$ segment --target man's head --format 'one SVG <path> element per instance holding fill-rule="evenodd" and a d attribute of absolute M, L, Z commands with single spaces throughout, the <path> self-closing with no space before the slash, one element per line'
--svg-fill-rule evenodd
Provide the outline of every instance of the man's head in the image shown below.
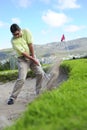
<path fill-rule="evenodd" d="M 10 30 L 14 37 L 17 38 L 21 36 L 21 34 L 22 36 L 21 29 L 17 24 L 13 24 L 10 26 Z"/>

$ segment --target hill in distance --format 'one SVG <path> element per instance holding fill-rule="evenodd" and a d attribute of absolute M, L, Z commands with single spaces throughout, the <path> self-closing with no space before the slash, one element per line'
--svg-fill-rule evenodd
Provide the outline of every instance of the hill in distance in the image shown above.
<path fill-rule="evenodd" d="M 59 42 L 55 42 L 49 43 L 42 45 L 34 45 L 36 55 L 39 57 L 49 56 L 53 55 L 60 56 L 58 55 L 64 56 L 68 54 L 72 54 L 76 55 L 77 54 L 81 54 L 85 53 L 86 55 L 87 51 L 87 37 L 83 38 L 81 38 L 68 41 Z M 9 49 L 4 49 L 0 50 L 0 58 L 6 55 L 15 55 L 15 51 L 11 48 Z"/>

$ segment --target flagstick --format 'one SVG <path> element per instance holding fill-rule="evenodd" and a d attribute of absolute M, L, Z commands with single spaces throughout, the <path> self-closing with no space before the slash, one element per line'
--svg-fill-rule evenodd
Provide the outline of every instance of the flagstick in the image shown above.
<path fill-rule="evenodd" d="M 65 46 L 66 51 L 67 49 L 68 57 L 70 57 L 70 52 L 67 44 L 65 40 L 65 35 L 63 34 L 61 38 L 61 42 L 64 42 Z"/>

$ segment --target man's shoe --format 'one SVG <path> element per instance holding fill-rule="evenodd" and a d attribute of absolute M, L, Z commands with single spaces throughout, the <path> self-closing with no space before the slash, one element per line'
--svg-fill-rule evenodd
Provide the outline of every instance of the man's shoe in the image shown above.
<path fill-rule="evenodd" d="M 14 100 L 11 98 L 10 98 L 7 103 L 9 105 L 10 105 L 14 104 Z"/>

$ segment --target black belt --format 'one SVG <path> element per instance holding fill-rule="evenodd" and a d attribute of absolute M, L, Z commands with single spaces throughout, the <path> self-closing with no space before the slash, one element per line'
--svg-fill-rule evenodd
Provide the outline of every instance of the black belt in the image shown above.
<path fill-rule="evenodd" d="M 26 57 L 23 56 L 19 56 L 21 57 L 17 57 L 23 59 Z"/>
<path fill-rule="evenodd" d="M 19 58 L 18 56 L 18 59 L 22 59 L 28 61 L 30 60 L 24 56 L 20 56 Z"/>

